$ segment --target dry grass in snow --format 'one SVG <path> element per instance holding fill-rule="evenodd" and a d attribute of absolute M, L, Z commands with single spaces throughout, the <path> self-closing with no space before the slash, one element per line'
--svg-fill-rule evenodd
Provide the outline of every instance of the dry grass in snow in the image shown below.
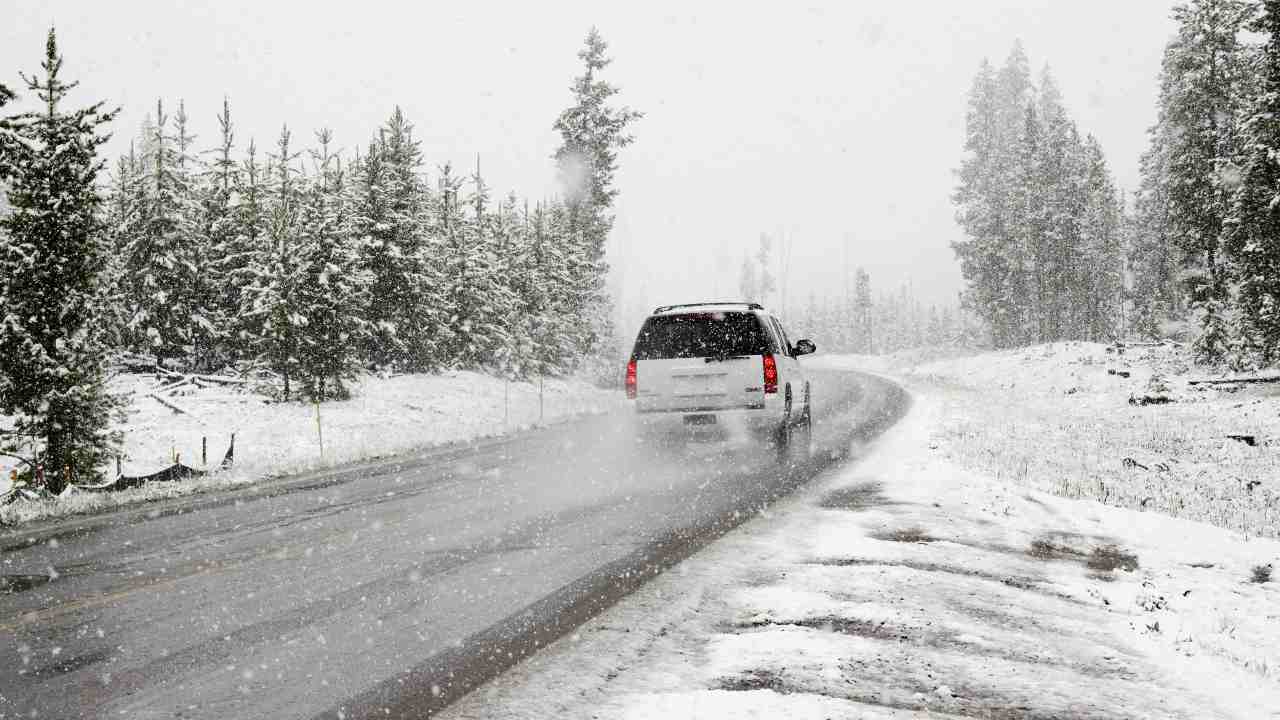
<path fill-rule="evenodd" d="M 1167 346 L 1130 348 L 1120 355 L 1097 343 L 1068 342 L 925 363 L 900 374 L 910 387 L 939 396 L 944 405 L 944 419 L 933 440 L 948 457 L 962 466 L 988 473 L 1000 480 L 1073 498 L 1090 498 L 1109 504 L 1203 521 L 1253 535 L 1280 537 L 1280 384 L 1192 386 L 1185 381 L 1207 376 L 1188 364 L 1182 349 Z M 1162 397 L 1171 401 L 1166 404 L 1131 404 Z M 1233 435 L 1252 437 L 1255 445 L 1228 437 Z"/>

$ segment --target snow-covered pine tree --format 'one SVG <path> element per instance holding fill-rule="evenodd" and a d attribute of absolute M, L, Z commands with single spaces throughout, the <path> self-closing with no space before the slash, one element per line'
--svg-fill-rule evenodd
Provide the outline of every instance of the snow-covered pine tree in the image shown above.
<path fill-rule="evenodd" d="M 1230 283 L 1222 256 L 1225 225 L 1231 198 L 1238 186 L 1236 164 L 1239 142 L 1235 120 L 1244 97 L 1240 90 L 1249 73 L 1248 53 L 1239 35 L 1254 12 L 1254 5 L 1244 0 L 1193 0 L 1172 10 L 1179 29 L 1167 49 L 1163 67 L 1166 83 L 1161 92 L 1162 121 L 1168 123 L 1168 227 L 1172 241 L 1181 251 L 1190 303 L 1199 311 L 1201 331 L 1195 345 L 1198 356 L 1211 361 L 1223 357 L 1228 349 L 1227 317 Z"/>
<path fill-rule="evenodd" d="M 1042 157 L 1039 119 L 1034 105 L 1028 103 L 1023 110 L 1023 131 L 1018 135 L 1014 174 L 1009 204 L 1007 231 L 1010 235 L 1002 244 L 1001 252 L 1009 272 L 998 316 L 1007 341 L 1014 347 L 1039 341 L 1044 318 L 1040 314 L 1046 304 L 1042 292 L 1046 281 L 1039 276 L 1037 262 L 1047 245 L 1043 173 L 1040 167 Z"/>
<path fill-rule="evenodd" d="M 608 46 L 596 28 L 592 27 L 578 56 L 584 63 L 584 73 L 576 78 L 571 88 L 574 102 L 560 114 L 553 126 L 561 135 L 562 143 L 554 155 L 565 192 L 564 198 L 568 213 L 571 233 L 580 233 L 587 238 L 592 260 L 603 260 L 606 240 L 614 219 L 610 212 L 618 191 L 613 185 L 617 166 L 617 152 L 634 141 L 627 128 L 644 115 L 627 107 L 616 107 L 609 102 L 620 90 L 597 76 L 613 61 L 607 55 Z"/>
<path fill-rule="evenodd" d="M 98 474 L 119 441 L 110 428 L 115 403 L 105 389 L 106 348 L 102 308 L 107 249 L 97 179 L 104 166 L 96 152 L 108 139 L 100 131 L 115 115 L 100 103 L 73 110 L 63 108 L 68 92 L 77 84 L 64 81 L 54 30 L 49 31 L 42 66 L 44 77 L 24 77 L 28 89 L 42 101 L 42 110 L 8 116 L 0 127 L 0 179 L 5 180 L 11 212 L 0 219 L 0 411 L 14 417 L 16 434 L 40 439 L 50 490 L 60 492 L 65 479 L 90 479 Z M 7 91 L 0 93 L 0 104 L 13 96 Z"/>
<path fill-rule="evenodd" d="M 521 205 L 514 192 L 498 205 L 492 216 L 492 245 L 496 260 L 495 269 L 496 280 L 501 285 L 503 296 L 496 310 L 501 319 L 505 335 L 503 345 L 496 349 L 490 362 L 492 367 L 504 376 L 513 378 L 521 376 L 526 359 L 530 356 L 532 348 L 523 315 L 531 281 L 525 256 L 526 243 L 524 221 L 517 208 Z"/>
<path fill-rule="evenodd" d="M 1015 208 L 1019 191 L 1025 191 L 1028 172 L 1026 150 L 1027 114 L 1032 88 L 1028 61 L 1021 45 L 1017 44 L 998 73 L 984 60 L 970 92 L 966 123 L 966 155 L 959 172 L 959 184 L 953 198 L 959 208 L 958 219 L 968 238 L 953 245 L 966 280 L 968 300 L 989 327 L 996 347 L 1009 347 L 1024 341 L 1029 281 L 1027 277 L 1026 248 L 1028 197 L 1022 197 L 1022 208 Z M 1014 216 L 1022 218 L 1020 227 L 1012 224 Z"/>
<path fill-rule="evenodd" d="M 332 134 L 328 129 L 317 132 L 318 150 L 312 152 L 317 172 L 308 181 L 300 199 L 297 258 L 301 269 L 296 290 L 298 314 L 306 320 L 292 325 L 297 337 L 297 372 L 301 395 L 314 401 L 348 397 L 346 382 L 354 378 L 360 369 L 360 351 L 367 324 L 361 314 L 366 306 L 367 277 L 359 270 L 359 259 L 346 216 L 344 178 L 341 162 L 331 150 Z"/>
<path fill-rule="evenodd" d="M 590 352 L 599 341 L 606 356 L 613 351 L 611 304 L 605 292 L 605 279 L 608 269 L 605 259 L 605 244 L 614 223 L 613 206 L 618 193 L 613 180 L 618 167 L 617 152 L 635 140 L 627 129 L 643 115 L 627 107 L 618 107 L 611 102 L 620 89 L 598 77 L 611 61 L 607 54 L 608 45 L 593 26 L 578 56 L 584 64 L 584 73 L 573 80 L 573 104 L 561 112 L 553 126 L 563 141 L 554 155 L 564 193 L 568 237 L 586 253 L 581 263 L 586 272 L 582 310 L 589 312 L 584 318 L 592 327 L 585 350 Z M 604 358 L 606 365 L 613 358 Z"/>
<path fill-rule="evenodd" d="M 180 232 L 182 244 L 181 262 L 173 271 L 184 288 L 182 294 L 190 311 L 187 319 L 189 340 L 185 363 L 190 367 L 208 371 L 221 365 L 218 351 L 224 329 L 218 305 L 218 288 L 212 275 L 216 239 L 212 235 L 213 218 L 205 200 L 211 182 L 204 165 L 194 152 L 195 137 L 189 132 L 189 121 L 184 101 L 180 101 L 174 117 L 174 137 L 176 153 L 177 172 L 185 189 L 180 198 Z"/>
<path fill-rule="evenodd" d="M 137 201 L 141 208 L 134 225 L 126 230 L 129 246 L 126 252 L 124 284 L 129 299 L 130 317 L 128 325 L 129 333 L 137 349 L 150 353 L 159 362 L 185 364 L 191 357 L 193 317 L 198 314 L 191 284 L 196 272 L 188 230 L 190 181 L 184 147 L 168 130 L 168 118 L 158 100 L 152 135 L 148 140 L 147 171 L 137 186 Z"/>
<path fill-rule="evenodd" d="M 465 352 L 457 358 L 460 364 L 474 368 L 494 367 L 510 338 L 509 314 L 513 304 L 513 297 L 502 274 L 495 235 L 496 218 L 489 212 L 489 190 L 484 181 L 477 160 L 477 167 L 471 178 L 472 191 L 467 200 L 471 213 L 464 221 L 462 230 L 465 252 L 469 258 L 470 280 L 468 287 L 471 297 L 454 304 L 454 312 L 462 323 L 455 322 L 455 329 L 460 324 L 465 325 L 466 342 L 459 345 Z M 462 332 L 455 330 L 461 339 Z"/>
<path fill-rule="evenodd" d="M 1242 182 L 1234 200 L 1235 228 L 1230 246 L 1239 269 L 1239 302 L 1242 326 L 1239 332 L 1258 350 L 1262 364 L 1271 364 L 1280 358 L 1280 0 L 1264 0 L 1261 13 L 1250 29 L 1266 36 L 1257 67 L 1261 86 L 1243 124 L 1242 145 L 1243 165 Z"/>
<path fill-rule="evenodd" d="M 971 86 L 967 100 L 964 157 L 957 172 L 958 184 L 951 198 L 957 209 L 956 218 L 965 236 L 950 245 L 958 258 L 970 301 L 996 330 L 1008 272 L 1001 249 L 1004 240 L 1003 217 L 1004 196 L 998 173 L 1002 153 L 996 74 L 988 60 L 984 58 Z"/>
<path fill-rule="evenodd" d="M 1185 315 L 1184 295 L 1179 284 L 1180 253 L 1173 241 L 1169 213 L 1170 154 L 1176 129 L 1168 119 L 1167 107 L 1173 80 L 1171 76 L 1173 47 L 1166 48 L 1159 84 L 1158 119 L 1148 131 L 1148 147 L 1140 159 L 1140 184 L 1133 198 L 1133 208 L 1127 224 L 1128 246 L 1126 250 L 1127 262 L 1132 277 L 1129 295 L 1133 306 L 1133 328 L 1144 336 L 1155 338 L 1161 334 L 1161 325 L 1164 321 L 1181 319 Z"/>
<path fill-rule="evenodd" d="M 366 345 L 365 356 L 372 364 L 415 370 L 434 369 L 446 363 L 440 352 L 448 343 L 445 321 L 449 317 L 439 303 L 439 279 L 437 264 L 439 228 L 430 228 L 431 199 L 421 176 L 421 145 L 412 137 L 413 128 L 398 107 L 354 167 L 352 187 L 351 223 L 360 247 L 362 267 L 372 279 L 365 316 L 373 331 Z"/>
<path fill-rule="evenodd" d="M 1082 289 L 1087 281 L 1083 274 L 1085 263 L 1080 227 L 1084 203 L 1084 169 L 1082 144 L 1074 122 L 1069 118 L 1060 93 L 1047 65 L 1042 71 L 1037 100 L 1037 117 L 1041 125 L 1037 177 L 1043 206 L 1040 213 L 1043 230 L 1042 243 L 1033 253 L 1039 307 L 1034 312 L 1038 322 L 1037 341 L 1042 342 L 1081 337 L 1083 333 Z"/>
<path fill-rule="evenodd" d="M 450 364 L 455 364 L 468 353 L 470 322 L 481 300 L 473 288 L 475 270 L 467 239 L 466 220 L 460 194 L 465 179 L 454 173 L 450 163 L 440 166 L 437 182 L 434 227 L 442 242 L 443 305 L 448 311 L 447 328 L 451 342 L 442 349 Z"/>
<path fill-rule="evenodd" d="M 206 336 L 209 347 L 198 360 L 208 367 L 221 366 L 233 360 L 240 305 L 240 289 L 245 277 L 244 271 L 252 254 L 250 248 L 240 246 L 241 234 L 236 214 L 236 189 L 239 182 L 239 166 L 234 157 L 234 129 L 228 100 L 224 98 L 222 112 L 218 115 L 219 143 L 211 152 L 213 159 L 198 187 L 199 219 L 198 233 L 201 256 L 200 266 L 202 278 L 200 300 L 203 314 L 211 326 Z"/>
<path fill-rule="evenodd" d="M 116 349 L 128 347 L 129 296 L 123 288 L 127 253 L 130 244 L 130 229 L 136 227 L 138 214 L 141 210 L 136 190 L 140 181 L 141 168 L 131 142 L 130 153 L 118 158 L 115 169 L 108 179 L 104 209 L 104 230 L 108 247 L 105 275 L 108 287 L 104 321 L 107 331 L 108 345 Z"/>
<path fill-rule="evenodd" d="M 1075 274 L 1080 291 L 1076 295 L 1082 327 L 1073 336 L 1099 342 L 1113 340 L 1121 335 L 1119 321 L 1123 291 L 1123 207 L 1106 164 L 1102 148 L 1091 134 L 1084 143 L 1085 167 L 1084 206 L 1081 218 L 1082 261 Z"/>
<path fill-rule="evenodd" d="M 256 356 L 256 341 L 262 334 L 262 319 L 260 315 L 245 312 L 253 305 L 246 292 L 255 282 L 255 272 L 270 249 L 268 234 L 268 190 L 265 183 L 268 172 L 258 159 L 256 142 L 251 139 L 237 173 L 232 175 L 234 204 L 232 208 L 230 245 L 219 252 L 215 267 L 223 287 L 222 305 L 228 314 L 227 342 L 230 358 L 234 361 L 252 361 Z"/>
<path fill-rule="evenodd" d="M 540 344 L 545 372 L 558 373 L 574 368 L 599 339 L 597 327 L 586 306 L 587 299 L 594 297 L 595 288 L 583 284 L 584 269 L 590 266 L 581 237 L 573 232 L 570 210 L 563 202 L 551 202 L 542 210 L 537 240 L 542 261 L 542 276 L 548 287 L 545 326 Z"/>
<path fill-rule="evenodd" d="M 251 282 L 244 290 L 245 307 L 241 314 L 256 320 L 259 330 L 251 345 L 257 361 L 279 374 L 283 380 L 282 399 L 288 400 L 292 396 L 299 371 L 299 333 L 307 321 L 300 303 L 299 290 L 305 270 L 298 235 L 298 216 L 301 210 L 301 185 L 294 162 L 299 155 L 290 148 L 291 134 L 286 125 L 281 131 L 275 152 L 270 159 L 270 179 L 266 197 L 265 228 L 266 251 L 256 255 L 251 271 Z"/>

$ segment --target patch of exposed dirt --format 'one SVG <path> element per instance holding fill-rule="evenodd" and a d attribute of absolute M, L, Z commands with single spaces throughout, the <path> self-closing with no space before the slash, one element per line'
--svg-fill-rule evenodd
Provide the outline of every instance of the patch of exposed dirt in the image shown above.
<path fill-rule="evenodd" d="M 790 626 L 884 641 L 920 645 L 943 651 L 957 652 L 965 655 L 994 658 L 1014 663 L 1054 667 L 1089 677 L 1129 679 L 1137 679 L 1134 673 L 1115 667 L 1103 667 L 1092 663 L 1048 656 L 1044 654 L 990 644 L 978 644 L 960 639 L 960 633 L 948 628 L 913 627 L 882 620 L 878 621 L 843 617 L 815 617 L 783 622 L 775 622 L 770 620 L 745 622 L 735 626 L 734 631 L 751 630 L 767 627 Z"/>
<path fill-rule="evenodd" d="M 938 538 L 931 536 L 922 528 L 917 527 L 912 528 L 902 528 L 890 531 L 880 532 L 871 534 L 870 536 L 879 540 L 908 543 L 929 543 L 937 541 Z"/>
<path fill-rule="evenodd" d="M 860 483 L 835 489 L 827 493 L 817 502 L 821 508 L 854 511 L 861 511 L 876 507 L 898 506 L 908 504 L 890 499 L 884 494 L 884 485 L 881 481 L 870 480 Z"/>
<path fill-rule="evenodd" d="M 1104 571 L 1108 572 L 1120 569 L 1127 571 L 1133 571 L 1138 569 L 1139 565 L 1137 555 L 1127 552 L 1114 543 L 1096 548 L 1089 554 L 1086 564 L 1089 569 L 1096 571 Z"/>
<path fill-rule="evenodd" d="M 1033 540 L 1026 551 L 1028 556 L 1041 560 L 1065 560 L 1084 563 L 1090 570 L 1097 572 L 1107 572 L 1117 569 L 1134 570 L 1138 568 L 1138 559 L 1136 555 L 1121 548 L 1112 538 L 1057 531 L 1045 534 Z"/>
<path fill-rule="evenodd" d="M 1046 539 L 1036 539 L 1031 542 L 1027 554 L 1039 560 L 1079 560 L 1087 556 L 1085 552 L 1070 546 L 1056 543 Z"/>
<path fill-rule="evenodd" d="M 879 560 L 863 558 L 838 558 L 814 561 L 815 564 L 839 567 L 866 566 L 902 567 L 925 572 L 941 572 L 998 583 L 1017 589 L 1047 594 L 1060 599 L 1075 601 L 1075 598 L 1046 592 L 1040 587 L 1041 579 L 1029 576 L 994 573 L 958 566 L 923 561 L 903 560 Z"/>
<path fill-rule="evenodd" d="M 771 670 L 752 669 L 731 677 L 721 678 L 716 685 L 719 689 L 732 691 L 771 690 L 780 694 L 806 694 L 826 697 L 895 710 L 922 712 L 939 712 L 948 717 L 966 717 L 987 720 L 1061 720 L 1065 717 L 1056 709 L 1038 709 L 1017 699 L 953 684 L 951 694 L 945 699 L 935 697 L 934 688 L 901 676 L 892 679 L 893 693 L 869 688 L 865 690 L 851 683 L 842 684 L 837 692 L 830 688 L 817 689 L 805 686 Z M 1069 716 L 1074 720 L 1116 720 L 1129 717 L 1095 709 L 1082 710 Z M 863 668 L 850 664 L 842 664 L 841 670 L 848 678 L 863 675 Z"/>
<path fill-rule="evenodd" d="M 767 689 L 783 694 L 789 694 L 796 691 L 783 679 L 781 675 L 768 670 L 757 669 L 747 671 L 734 677 L 721 679 L 718 685 L 719 689 L 733 691 L 747 691 Z"/>

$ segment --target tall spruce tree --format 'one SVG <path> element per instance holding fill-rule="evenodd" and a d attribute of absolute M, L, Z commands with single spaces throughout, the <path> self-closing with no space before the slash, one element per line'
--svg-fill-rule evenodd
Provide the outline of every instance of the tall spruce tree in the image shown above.
<path fill-rule="evenodd" d="M 169 133 L 169 118 L 158 100 L 150 137 L 146 138 L 145 171 L 136 182 L 137 202 L 140 208 L 133 227 L 125 231 L 128 243 L 124 282 L 129 299 L 130 315 L 128 326 L 135 347 L 154 356 L 157 361 L 183 365 L 190 361 L 193 351 L 194 328 L 199 315 L 193 278 L 199 272 L 195 266 L 192 239 L 188 234 L 192 229 L 190 200 L 191 180 L 189 173 L 188 141 Z"/>
<path fill-rule="evenodd" d="M 1100 143 L 1091 135 L 1086 138 L 1084 149 L 1085 171 L 1084 206 L 1080 221 L 1081 241 L 1080 264 L 1076 270 L 1076 281 L 1079 292 L 1073 294 L 1073 306 L 1077 308 L 1081 326 L 1076 336 L 1093 341 L 1108 341 L 1118 338 L 1123 330 L 1119 323 L 1123 293 L 1123 207 L 1111 176 Z"/>
<path fill-rule="evenodd" d="M 331 151 L 332 133 L 326 129 L 316 133 L 320 148 L 313 152 L 316 173 L 307 181 L 302 197 L 298 225 L 298 263 L 301 269 L 296 290 L 298 311 L 302 320 L 296 323 L 298 371 L 303 396 L 314 401 L 348 397 L 346 382 L 354 378 L 360 369 L 359 352 L 366 325 L 361 313 L 366 304 L 367 280 L 357 265 L 359 260 L 350 232 L 345 203 L 345 179 L 340 159 Z"/>
<path fill-rule="evenodd" d="M 47 37 L 41 77 L 24 77 L 27 88 L 42 101 L 42 110 L 8 116 L 0 127 L 0 177 L 6 181 L 11 212 L 0 220 L 0 410 L 15 417 L 15 433 L 40 439 L 50 489 L 58 493 L 66 480 L 96 477 L 119 441 L 110 428 L 114 403 L 105 390 L 105 354 L 102 304 L 106 251 L 97 179 L 104 166 L 96 153 L 108 139 L 101 130 L 116 114 L 98 103 L 72 111 L 62 107 L 75 83 L 62 80 L 62 61 L 52 28 Z M 13 97 L 7 90 L 0 93 L 0 102 Z"/>
<path fill-rule="evenodd" d="M 1262 5 L 1263 12 L 1250 28 L 1266 37 L 1258 64 L 1260 87 L 1243 127 L 1242 152 L 1244 163 L 1241 186 L 1235 198 L 1233 250 L 1240 276 L 1239 303 L 1242 316 L 1242 326 L 1239 331 L 1250 347 L 1256 347 L 1262 363 L 1271 364 L 1280 358 L 1280 0 L 1265 0 Z"/>
<path fill-rule="evenodd" d="M 360 247 L 362 268 L 372 277 L 366 314 L 373 331 L 367 343 L 366 356 L 375 366 L 395 366 L 411 370 L 430 370 L 443 365 L 442 348 L 448 344 L 445 310 L 436 302 L 440 282 L 430 261 L 439 249 L 434 237 L 442 232 L 430 227 L 431 199 L 421 174 L 422 158 L 419 142 L 413 137 L 413 127 L 398 106 L 355 166 L 352 187 L 351 223 Z"/>
<path fill-rule="evenodd" d="M 561 112 L 552 127 L 561 135 L 561 144 L 554 156 L 564 193 L 568 238 L 585 253 L 574 273 L 582 289 L 580 306 L 572 309 L 575 314 L 581 314 L 593 331 L 584 337 L 588 345 L 584 350 L 590 352 L 597 341 L 612 342 L 611 308 L 605 291 L 605 278 L 608 269 L 605 259 L 606 241 L 615 221 L 612 211 L 618 192 L 614 182 L 618 164 L 618 151 L 635 141 L 628 130 L 633 123 L 643 117 L 642 113 L 624 106 L 620 108 L 611 102 L 619 89 L 599 77 L 612 60 L 607 55 L 608 46 L 596 28 L 592 27 L 578 56 L 584 64 L 584 73 L 573 80 L 573 104 Z"/>
<path fill-rule="evenodd" d="M 218 289 L 213 275 L 215 240 L 212 229 L 218 209 L 208 205 L 205 200 L 210 185 L 206 168 L 194 151 L 195 136 L 191 134 L 184 101 L 180 101 L 174 117 L 175 158 L 182 191 L 179 210 L 181 242 L 178 265 L 172 270 L 182 288 L 181 294 L 187 311 L 187 339 L 185 365 L 196 369 L 209 370 L 219 366 L 218 350 L 223 330 L 218 304 Z"/>
<path fill-rule="evenodd" d="M 252 252 L 238 245 L 239 233 L 235 207 L 239 168 L 234 156 L 234 126 L 231 118 L 229 101 L 224 98 L 222 111 L 217 117 L 220 132 L 218 146 L 211 151 L 213 158 L 197 189 L 197 200 L 199 204 L 199 239 L 201 259 L 201 283 L 200 304 L 214 331 L 205 335 L 209 346 L 199 359 L 202 364 L 212 367 L 223 365 L 233 359 L 235 321 L 240 309 L 240 285 L 236 278 L 241 278 Z"/>
<path fill-rule="evenodd" d="M 1167 47 L 1160 77 L 1160 98 L 1157 121 L 1148 131 L 1148 148 L 1140 158 L 1140 184 L 1134 196 L 1132 213 L 1128 221 L 1128 263 L 1132 277 L 1130 296 L 1134 312 L 1133 328 L 1147 337 L 1158 337 L 1163 320 L 1180 320 L 1185 314 L 1184 296 L 1179 281 L 1181 255 L 1172 239 L 1169 208 L 1170 154 L 1176 129 L 1168 120 L 1165 98 L 1170 94 L 1171 48 Z"/>
<path fill-rule="evenodd" d="M 966 299 L 989 324 L 997 347 L 1008 344 L 1010 332 L 1005 314 L 1005 298 L 1012 271 L 1004 249 L 1005 242 L 1006 193 L 1002 175 L 1005 153 L 1001 120 L 999 111 L 996 72 L 984 58 L 969 93 L 966 120 L 965 156 L 957 173 L 958 184 L 952 198 L 957 208 L 957 220 L 965 235 L 951 245 L 967 281 Z"/>
<path fill-rule="evenodd" d="M 250 284 L 245 289 L 246 307 L 243 314 L 256 320 L 259 329 L 251 344 L 258 361 L 280 375 L 283 381 L 283 400 L 291 399 L 299 373 L 299 349 L 301 328 L 308 321 L 302 310 L 299 288 L 305 271 L 300 252 L 298 219 L 301 211 L 301 185 L 294 162 L 300 155 L 291 149 L 291 134 L 286 125 L 278 138 L 276 152 L 270 157 L 270 183 L 266 200 L 266 249 L 255 257 Z"/>
<path fill-rule="evenodd" d="M 1244 0 L 1193 0 L 1172 10 L 1178 29 L 1165 54 L 1165 84 L 1161 92 L 1162 120 L 1170 124 L 1168 155 L 1168 226 L 1171 240 L 1182 253 L 1189 299 L 1200 315 L 1201 330 L 1195 346 L 1200 357 L 1209 360 L 1222 358 L 1228 350 L 1230 333 L 1227 318 L 1230 284 L 1223 253 L 1224 233 L 1232 196 L 1237 188 L 1235 166 L 1239 145 L 1235 120 L 1243 100 L 1241 90 L 1249 72 L 1248 55 L 1240 34 L 1255 8 Z"/>
<path fill-rule="evenodd" d="M 237 173 L 233 177 L 233 195 L 235 199 L 231 220 L 233 227 L 231 245 L 219 254 L 219 274 L 224 285 L 223 304 L 231 314 L 228 331 L 229 352 L 232 359 L 238 361 L 249 361 L 255 357 L 254 343 L 262 334 L 262 317 L 258 314 L 246 311 L 253 305 L 248 291 L 255 281 L 255 271 L 261 260 L 270 250 L 268 230 L 268 190 L 265 182 L 267 170 L 258 159 L 256 142 L 251 139 Z"/>

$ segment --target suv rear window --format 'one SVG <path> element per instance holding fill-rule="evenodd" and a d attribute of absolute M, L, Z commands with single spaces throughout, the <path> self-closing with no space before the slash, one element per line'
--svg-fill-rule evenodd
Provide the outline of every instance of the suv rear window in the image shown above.
<path fill-rule="evenodd" d="M 747 355 L 761 355 L 769 352 L 769 341 L 758 319 L 751 313 L 731 312 L 727 313 L 702 313 L 656 316 L 647 319 L 639 333 L 633 353 L 635 360 L 669 359 Z"/>

